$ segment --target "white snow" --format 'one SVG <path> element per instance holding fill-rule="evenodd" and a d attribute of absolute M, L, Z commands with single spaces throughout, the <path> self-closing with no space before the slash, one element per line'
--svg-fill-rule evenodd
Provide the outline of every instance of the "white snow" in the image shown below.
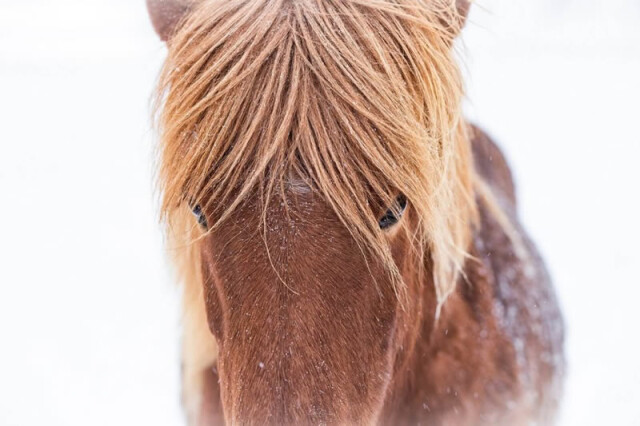
<path fill-rule="evenodd" d="M 149 97 L 165 51 L 149 26 L 143 0 L 0 1 L 0 320 L 0 424 L 8 426 L 41 424 L 73 426 L 127 424 L 177 425 L 183 422 L 179 404 L 178 297 L 166 265 L 152 191 L 152 145 L 149 124 Z M 522 217 L 548 261 L 568 322 L 568 377 L 562 425 L 640 425 L 640 343 L 638 338 L 640 283 L 636 270 L 640 260 L 640 190 L 640 137 L 637 129 L 640 110 L 640 4 L 635 0 L 559 0 L 519 1 L 478 0 L 461 44 L 469 91 L 468 114 L 500 142 L 513 166 L 518 185 Z"/>

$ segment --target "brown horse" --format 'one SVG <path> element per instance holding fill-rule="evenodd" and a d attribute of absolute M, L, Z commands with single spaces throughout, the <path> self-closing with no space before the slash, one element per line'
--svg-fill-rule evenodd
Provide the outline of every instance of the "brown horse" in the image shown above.
<path fill-rule="evenodd" d="M 154 26 L 169 48 L 158 91 L 158 121 L 161 138 L 159 176 L 170 243 L 184 286 L 183 391 L 185 408 L 191 424 L 378 424 L 491 425 L 552 424 L 562 389 L 563 355 L 563 324 L 549 278 L 538 254 L 518 223 L 514 188 L 508 167 L 500 151 L 480 130 L 466 124 L 461 114 L 462 83 L 452 53 L 454 41 L 464 23 L 469 3 L 451 0 L 147 0 Z"/>

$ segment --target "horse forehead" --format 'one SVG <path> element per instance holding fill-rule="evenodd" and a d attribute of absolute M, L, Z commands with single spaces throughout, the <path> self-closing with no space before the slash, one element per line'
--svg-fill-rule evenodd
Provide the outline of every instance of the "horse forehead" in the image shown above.
<path fill-rule="evenodd" d="M 301 178 L 296 176 L 290 176 L 287 181 L 287 189 L 292 193 L 298 195 L 306 195 L 311 193 L 311 189 L 309 185 Z"/>

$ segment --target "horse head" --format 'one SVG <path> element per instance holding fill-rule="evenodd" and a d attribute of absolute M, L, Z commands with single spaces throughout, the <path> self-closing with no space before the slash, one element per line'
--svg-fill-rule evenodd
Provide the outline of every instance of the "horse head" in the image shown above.
<path fill-rule="evenodd" d="M 147 0 L 153 24 L 161 38 L 169 43 L 169 56 L 159 83 L 163 207 L 176 257 L 183 266 L 186 285 L 194 288 L 206 313 L 206 321 L 216 343 L 210 358 L 217 368 L 224 417 L 230 422 L 284 424 L 313 423 L 375 423 L 393 400 L 397 372 L 406 366 L 418 339 L 424 338 L 456 280 L 464 262 L 474 216 L 469 146 L 460 114 L 461 87 L 450 44 L 463 25 L 469 1 L 406 1 L 411 7 L 367 1 L 231 1 Z M 204 407 L 198 415 L 201 419 L 214 418 Z"/>

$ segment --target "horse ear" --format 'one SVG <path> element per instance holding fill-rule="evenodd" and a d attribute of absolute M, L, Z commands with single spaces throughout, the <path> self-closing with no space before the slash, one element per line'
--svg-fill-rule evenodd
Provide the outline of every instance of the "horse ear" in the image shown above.
<path fill-rule="evenodd" d="M 456 6 L 458 14 L 459 24 L 458 29 L 461 30 L 464 26 L 469 13 L 470 7 L 474 0 L 456 0 Z"/>
<path fill-rule="evenodd" d="M 194 0 L 146 0 L 148 11 L 154 28 L 162 41 L 166 41 L 175 33 L 177 25 L 190 9 Z"/>

